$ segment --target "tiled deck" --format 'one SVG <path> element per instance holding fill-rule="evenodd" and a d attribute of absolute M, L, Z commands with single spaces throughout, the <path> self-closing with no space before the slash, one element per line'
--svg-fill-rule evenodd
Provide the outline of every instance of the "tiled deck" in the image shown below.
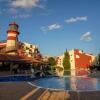
<path fill-rule="evenodd" d="M 63 91 L 56 91 L 48 90 L 44 89 L 29 85 L 27 82 L 10 82 L 8 83 L 0 83 L 0 100 L 68 100 L 69 96 L 69 94 L 67 92 Z"/>
<path fill-rule="evenodd" d="M 0 100 L 100 100 L 100 91 L 80 92 L 73 92 L 71 91 L 69 92 L 61 90 L 62 91 L 58 90 L 60 91 L 53 90 L 50 90 L 36 87 L 31 85 L 26 82 L 7 82 L 3 83 L 5 82 L 2 83 L 1 81 L 0 86 Z"/>

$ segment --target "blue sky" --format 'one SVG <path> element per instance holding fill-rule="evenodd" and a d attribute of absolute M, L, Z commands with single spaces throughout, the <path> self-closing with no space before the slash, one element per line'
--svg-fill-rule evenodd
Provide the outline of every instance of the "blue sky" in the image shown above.
<path fill-rule="evenodd" d="M 83 50 L 88 53 L 91 53 L 96 54 L 100 53 L 100 48 L 99 44 L 100 36 L 100 0 L 0 0 L 0 40 L 2 40 L 6 39 L 7 35 L 6 33 L 8 26 L 9 23 L 15 21 L 19 24 L 19 32 L 20 30 L 19 40 L 28 42 L 32 44 L 37 44 L 42 54 L 49 55 L 59 55 L 63 53 L 66 49 L 70 50 L 76 48 L 82 49 Z"/>

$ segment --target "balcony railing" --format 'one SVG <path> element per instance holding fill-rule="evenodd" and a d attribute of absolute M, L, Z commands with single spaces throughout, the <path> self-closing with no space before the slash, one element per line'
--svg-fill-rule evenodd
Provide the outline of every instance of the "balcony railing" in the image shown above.
<path fill-rule="evenodd" d="M 13 50 L 17 50 L 17 47 L 13 46 L 8 47 L 6 48 L 6 52 L 13 51 Z"/>

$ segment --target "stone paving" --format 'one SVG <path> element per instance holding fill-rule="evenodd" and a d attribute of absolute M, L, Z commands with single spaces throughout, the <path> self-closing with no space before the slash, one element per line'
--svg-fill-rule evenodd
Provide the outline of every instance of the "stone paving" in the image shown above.
<path fill-rule="evenodd" d="M 100 91 L 84 91 L 86 92 L 82 91 L 83 92 L 79 91 L 69 91 L 69 92 L 62 90 L 52 90 L 41 88 L 34 86 L 31 85 L 27 82 L 1 82 L 0 85 L 0 100 L 100 100 Z"/>
<path fill-rule="evenodd" d="M 3 82 L 1 83 L 0 84 L 0 100 L 69 100 L 69 94 L 65 91 L 61 91 L 49 90 L 41 88 L 40 88 L 33 86 L 32 86 L 26 82 L 5 82 L 5 83 Z"/>

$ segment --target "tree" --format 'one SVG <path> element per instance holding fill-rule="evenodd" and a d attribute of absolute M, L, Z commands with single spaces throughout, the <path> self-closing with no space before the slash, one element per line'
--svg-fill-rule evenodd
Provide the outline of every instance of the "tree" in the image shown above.
<path fill-rule="evenodd" d="M 66 49 L 66 52 L 64 54 L 63 64 L 64 70 L 71 70 L 70 69 L 70 57 L 68 51 Z M 70 73 L 71 72 L 67 71 L 68 76 Z"/>
<path fill-rule="evenodd" d="M 98 54 L 98 64 L 100 67 L 100 54 Z"/>
<path fill-rule="evenodd" d="M 90 71 L 96 70 L 100 71 L 100 54 L 98 54 L 95 58 L 95 59 L 90 67 Z"/>
<path fill-rule="evenodd" d="M 99 66 L 100 66 L 100 54 L 98 54 L 95 58 L 95 59 L 92 64 L 92 65 Z"/>
<path fill-rule="evenodd" d="M 54 58 L 53 57 L 49 57 L 48 60 L 49 65 L 54 66 L 56 65 L 56 62 Z"/>
<path fill-rule="evenodd" d="M 51 67 L 52 71 L 53 70 L 55 69 L 56 62 L 54 57 L 49 57 L 48 59 L 48 63 Z"/>

